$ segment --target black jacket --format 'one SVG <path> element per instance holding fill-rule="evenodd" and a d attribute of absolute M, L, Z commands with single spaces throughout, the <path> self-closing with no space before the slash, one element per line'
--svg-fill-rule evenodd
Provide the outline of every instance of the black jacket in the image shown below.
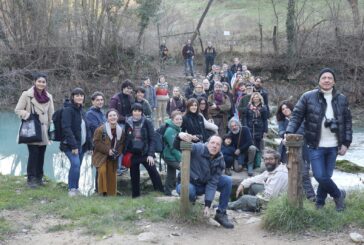
<path fill-rule="evenodd" d="M 82 118 L 85 122 L 86 130 L 86 142 L 82 147 L 83 151 L 90 150 L 92 149 L 92 145 L 91 132 L 86 119 L 85 114 L 81 107 L 77 107 L 74 103 L 69 106 L 64 108 L 62 112 L 62 140 L 59 148 L 63 151 L 75 149 L 81 149 L 81 126 Z"/>
<path fill-rule="evenodd" d="M 247 126 L 250 130 L 251 134 L 252 135 L 254 139 L 261 139 L 263 138 L 263 134 L 268 132 L 268 118 L 267 109 L 265 105 L 261 106 L 259 110 L 260 112 L 260 116 L 256 116 L 254 111 L 249 108 L 251 104 L 248 104 L 248 108 L 246 112 L 246 120 Z"/>
<path fill-rule="evenodd" d="M 238 134 L 233 134 L 230 130 L 228 134 L 231 136 L 232 140 L 232 144 L 235 148 L 236 149 L 240 149 L 241 153 L 245 153 L 253 143 L 252 137 L 250 131 L 248 127 L 242 126 Z M 239 136 L 241 133 L 240 140 L 240 144 L 239 141 Z"/>
<path fill-rule="evenodd" d="M 183 117 L 183 122 L 181 128 L 181 132 L 186 132 L 190 134 L 195 135 L 202 141 L 205 142 L 207 141 L 207 137 L 206 130 L 204 124 L 203 117 L 200 115 L 195 113 L 187 112 Z"/>
<path fill-rule="evenodd" d="M 317 148 L 320 140 L 322 120 L 323 122 L 327 105 L 323 94 L 318 87 L 303 94 L 295 106 L 294 110 L 286 131 L 288 133 L 295 133 L 305 119 L 304 125 L 305 131 L 304 135 L 306 142 L 310 147 Z M 335 88 L 333 89 L 332 106 L 334 115 L 338 122 L 338 130 L 336 134 L 338 141 L 338 146 L 344 145 L 349 147 L 352 141 L 352 119 L 346 96 L 340 93 Z"/>

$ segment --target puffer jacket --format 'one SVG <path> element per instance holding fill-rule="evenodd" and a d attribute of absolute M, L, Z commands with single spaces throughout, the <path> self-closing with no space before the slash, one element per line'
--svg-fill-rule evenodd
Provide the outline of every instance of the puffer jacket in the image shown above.
<path fill-rule="evenodd" d="M 174 146 L 173 144 L 176 136 L 180 131 L 181 133 L 181 128 L 177 126 L 173 123 L 171 119 L 169 119 L 165 122 L 168 126 L 165 132 L 163 138 L 164 143 L 165 141 L 165 146 L 163 150 L 163 158 L 168 161 L 175 162 L 181 162 L 181 151 L 177 150 Z"/>
<path fill-rule="evenodd" d="M 288 133 L 295 133 L 305 119 L 304 125 L 305 131 L 304 137 L 308 146 L 314 148 L 318 147 L 320 140 L 322 122 L 324 118 L 327 105 L 323 94 L 318 87 L 303 94 L 295 107 L 286 131 Z M 352 119 L 346 96 L 340 93 L 335 88 L 333 89 L 332 106 L 334 115 L 338 122 L 338 129 L 336 133 L 338 141 L 338 146 L 344 145 L 349 147 L 352 141 Z"/>

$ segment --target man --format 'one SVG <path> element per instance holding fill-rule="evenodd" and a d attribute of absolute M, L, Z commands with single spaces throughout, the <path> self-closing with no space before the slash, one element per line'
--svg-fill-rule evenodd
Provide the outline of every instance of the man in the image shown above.
<path fill-rule="evenodd" d="M 187 40 L 187 42 L 185 46 L 183 47 L 182 51 L 182 55 L 184 59 L 185 67 L 185 75 L 188 76 L 188 72 L 190 72 L 190 73 L 193 78 L 194 74 L 194 69 L 193 62 L 194 56 L 195 54 L 193 46 L 192 48 L 191 40 Z"/>
<path fill-rule="evenodd" d="M 96 92 L 92 94 L 91 99 L 92 106 L 90 108 L 86 113 L 86 120 L 91 132 L 91 139 L 93 139 L 94 135 L 96 129 L 104 123 L 106 122 L 106 119 L 104 114 L 102 111 L 102 107 L 104 107 L 105 99 L 104 94 L 98 91 L 96 91 Z M 95 188 L 95 192 L 97 193 L 98 191 L 97 186 L 98 186 L 97 182 L 98 174 L 97 168 L 96 167 Z"/>
<path fill-rule="evenodd" d="M 233 59 L 233 63 L 230 68 L 231 74 L 231 76 L 235 74 L 236 72 L 241 71 L 242 71 L 242 64 L 240 63 L 240 59 L 236 57 Z"/>
<path fill-rule="evenodd" d="M 133 90 L 133 85 L 131 81 L 130 80 L 126 80 L 122 83 L 121 88 L 121 92 L 114 95 L 111 99 L 109 103 L 109 108 L 113 108 L 117 110 L 119 114 L 119 117 L 118 122 L 121 124 L 125 124 L 125 118 L 131 115 L 131 107 L 134 103 Z"/>
<path fill-rule="evenodd" d="M 152 116 L 151 114 L 152 121 L 155 117 L 157 105 L 156 94 L 154 86 L 152 85 L 149 77 L 146 77 L 142 79 L 143 83 L 143 85 L 142 85 L 145 90 L 145 98 L 149 103 L 151 107 L 152 111 Z"/>
<path fill-rule="evenodd" d="M 267 108 L 268 115 L 270 114 L 268 100 L 268 92 L 263 86 L 263 82 L 261 78 L 262 77 L 256 77 L 254 81 L 254 91 L 259 92 L 262 96 L 265 104 Z"/>
<path fill-rule="evenodd" d="M 143 115 L 144 115 L 146 119 L 150 120 L 152 123 L 152 110 L 150 105 L 148 101 L 144 98 L 145 96 L 145 89 L 142 87 L 137 87 L 136 89 L 135 102 L 141 104 L 143 109 Z"/>
<path fill-rule="evenodd" d="M 166 45 L 166 41 L 164 40 L 163 40 L 160 46 L 159 53 L 160 53 L 161 69 L 162 69 L 166 68 L 164 66 L 166 61 L 168 57 L 168 51 L 169 51 Z"/>
<path fill-rule="evenodd" d="M 205 58 L 205 75 L 206 75 L 210 72 L 211 68 L 214 63 L 216 55 L 216 51 L 214 47 L 213 47 L 211 42 L 209 40 L 208 45 L 204 52 Z"/>
<path fill-rule="evenodd" d="M 188 79 L 188 84 L 186 85 L 185 94 L 185 98 L 187 99 L 191 98 L 195 89 L 196 84 L 197 86 L 198 80 L 195 78 L 191 78 L 193 79 Z"/>
<path fill-rule="evenodd" d="M 280 154 L 272 149 L 266 149 L 263 156 L 265 165 L 267 170 L 259 175 L 243 180 L 238 187 L 236 193 L 236 198 L 239 198 L 240 193 L 244 193 L 245 189 L 249 188 L 248 195 L 244 195 L 237 200 L 228 204 L 228 208 L 235 210 L 240 209 L 244 211 L 259 211 L 262 205 L 267 202 L 272 198 L 276 197 L 287 190 L 288 184 L 288 171 L 286 166 L 280 163 Z"/>
<path fill-rule="evenodd" d="M 220 192 L 220 196 L 218 208 L 216 212 L 215 219 L 216 221 L 226 228 L 234 228 L 234 226 L 228 218 L 226 211 L 232 187 L 232 181 L 230 177 L 225 175 L 222 175 L 225 167 L 225 163 L 221 152 L 222 138 L 216 135 L 211 137 L 206 144 L 200 143 L 192 143 L 190 170 L 189 199 L 193 202 L 195 201 L 197 196 L 200 195 L 205 194 L 205 202 L 204 215 L 208 217 L 210 214 L 210 207 L 215 196 L 216 190 Z M 182 140 L 190 142 L 192 141 L 193 136 L 186 133 L 182 132 L 177 135 L 174 145 L 176 149 L 180 150 L 180 141 Z M 181 184 L 178 184 L 176 190 L 180 195 L 181 189 Z"/>
<path fill-rule="evenodd" d="M 239 121 L 235 118 L 231 118 L 228 124 L 229 132 L 230 137 L 231 136 L 232 140 L 232 144 L 235 148 L 235 154 L 237 158 L 238 166 L 234 166 L 235 171 L 240 172 L 244 164 L 247 156 L 247 167 L 249 176 L 253 176 L 254 161 L 257 149 L 254 145 L 250 132 L 249 128 L 241 125 Z"/>
<path fill-rule="evenodd" d="M 329 68 L 325 68 L 320 71 L 318 79 L 319 87 L 303 94 L 294 108 L 293 113 L 287 128 L 286 133 L 295 133 L 298 129 L 304 120 L 305 135 L 304 136 L 309 149 L 309 158 L 311 162 L 312 170 L 314 177 L 319 184 L 317 191 L 316 204 L 316 208 L 320 209 L 324 207 L 327 194 L 330 194 L 334 199 L 337 211 L 342 211 L 346 208 L 344 202 L 346 195 L 345 190 L 340 190 L 331 178 L 335 167 L 337 154 L 344 156 L 351 143 L 352 139 L 352 121 L 351 114 L 346 96 L 337 91 L 334 86 L 336 81 L 334 71 Z"/>
<path fill-rule="evenodd" d="M 245 91 L 246 94 L 240 99 L 238 107 L 238 113 L 242 126 L 246 126 L 247 125 L 246 116 L 247 111 L 247 107 L 251 98 L 251 94 L 253 93 L 253 84 L 252 84 L 248 82 L 245 86 L 246 90 Z"/>

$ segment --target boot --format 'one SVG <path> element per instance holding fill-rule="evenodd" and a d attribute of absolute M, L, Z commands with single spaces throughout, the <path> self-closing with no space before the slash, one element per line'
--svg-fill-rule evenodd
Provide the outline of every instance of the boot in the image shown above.
<path fill-rule="evenodd" d="M 226 168 L 225 171 L 225 175 L 230 176 L 232 175 L 230 168 Z"/>
<path fill-rule="evenodd" d="M 215 220 L 225 228 L 231 229 L 234 228 L 234 224 L 229 220 L 225 210 L 224 212 L 223 212 L 218 209 L 216 212 L 216 214 L 214 218 Z"/>
<path fill-rule="evenodd" d="M 239 164 L 237 160 L 235 160 L 233 164 L 233 170 L 238 173 L 243 171 L 243 166 Z"/>
<path fill-rule="evenodd" d="M 39 187 L 39 185 L 37 179 L 34 177 L 30 177 L 32 178 L 28 179 L 27 184 L 28 187 L 32 189 L 35 189 Z"/>
<path fill-rule="evenodd" d="M 253 171 L 253 164 L 255 163 L 249 163 L 247 164 L 248 170 L 248 176 L 253 176 L 254 172 Z"/>
<path fill-rule="evenodd" d="M 334 199 L 336 206 L 336 211 L 340 212 L 345 210 L 345 205 L 344 201 L 346 197 L 346 192 L 345 190 L 341 190 L 340 189 L 341 193 L 340 197 L 336 198 L 334 198 Z"/>

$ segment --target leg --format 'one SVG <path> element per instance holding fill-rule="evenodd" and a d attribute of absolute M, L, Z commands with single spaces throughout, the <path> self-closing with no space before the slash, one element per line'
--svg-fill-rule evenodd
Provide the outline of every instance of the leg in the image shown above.
<path fill-rule="evenodd" d="M 233 202 L 229 202 L 228 207 L 230 209 L 235 210 L 240 209 L 244 211 L 250 211 L 255 212 L 260 210 L 260 204 L 259 200 L 256 196 L 248 195 L 243 195 L 237 200 Z"/>
<path fill-rule="evenodd" d="M 130 169 L 130 173 L 132 189 L 132 196 L 133 198 L 141 196 L 140 195 L 140 167 L 139 165 L 142 160 L 140 156 L 135 156 L 135 154 L 132 158 L 132 164 Z"/>
<path fill-rule="evenodd" d="M 257 149 L 254 145 L 250 145 L 252 146 L 249 146 L 247 154 L 248 154 L 248 164 L 247 162 L 248 170 L 248 175 L 251 176 L 253 175 L 253 171 L 255 162 L 255 158 Z"/>
<path fill-rule="evenodd" d="M 249 187 L 248 194 L 254 196 L 258 194 L 259 193 L 263 192 L 264 190 L 265 189 L 263 184 L 259 184 L 255 183 L 253 184 Z"/>
<path fill-rule="evenodd" d="M 145 161 L 142 162 L 146 170 L 147 170 L 152 182 L 154 190 L 157 191 L 164 192 L 163 184 L 162 183 L 161 178 L 158 172 L 155 164 L 152 166 L 151 166 L 146 162 L 146 158 L 145 157 Z"/>
<path fill-rule="evenodd" d="M 106 193 L 107 191 L 107 178 L 106 174 L 107 170 L 107 163 L 103 163 L 98 169 L 98 193 L 101 194 Z"/>
<path fill-rule="evenodd" d="M 190 183 L 189 186 L 189 199 L 191 202 L 195 202 L 197 197 L 196 188 L 193 184 Z M 176 188 L 177 193 L 180 195 L 181 191 L 181 184 L 178 184 Z"/>
<path fill-rule="evenodd" d="M 36 176 L 38 181 L 41 183 L 42 183 L 42 179 L 44 174 L 43 167 L 44 169 L 44 160 L 46 148 L 46 145 L 41 145 L 43 146 L 38 146 L 39 151 L 38 152 L 39 157 L 38 160 L 37 168 L 37 172 Z"/>
<path fill-rule="evenodd" d="M 193 60 L 192 58 L 189 58 L 188 61 L 189 68 L 191 73 L 191 76 L 194 76 L 194 73 Z"/>
<path fill-rule="evenodd" d="M 115 162 L 109 161 L 111 162 L 107 162 L 107 170 L 106 174 L 107 178 L 107 195 L 110 196 L 116 196 L 117 183 L 116 178 L 117 174 L 116 173 L 117 167 L 117 163 Z"/>
<path fill-rule="evenodd" d="M 29 156 L 28 155 L 27 173 L 27 177 L 28 183 L 35 180 L 37 176 L 38 163 L 39 159 L 39 146 L 35 145 L 29 145 L 29 144 L 27 145 Z"/>
<path fill-rule="evenodd" d="M 69 160 L 71 165 L 69 170 L 68 183 L 69 190 L 74 189 L 78 189 L 78 183 L 80 175 L 80 168 L 81 164 L 80 159 L 80 154 L 73 154 L 71 150 L 67 150 L 65 153 Z"/>
<path fill-rule="evenodd" d="M 217 185 L 217 191 L 221 192 L 220 193 L 220 196 L 218 209 L 223 212 L 227 209 L 228 204 L 231 192 L 232 186 L 232 182 L 231 177 L 223 175 L 221 177 L 220 175 L 219 181 Z"/>
<path fill-rule="evenodd" d="M 167 174 L 165 184 L 165 194 L 169 196 L 174 188 L 175 188 L 176 182 L 176 170 L 180 168 L 178 162 L 172 162 L 166 161 L 167 167 Z"/>
<path fill-rule="evenodd" d="M 188 76 L 188 59 L 184 59 L 184 63 L 185 67 L 184 65 L 185 72 L 185 75 Z"/>

